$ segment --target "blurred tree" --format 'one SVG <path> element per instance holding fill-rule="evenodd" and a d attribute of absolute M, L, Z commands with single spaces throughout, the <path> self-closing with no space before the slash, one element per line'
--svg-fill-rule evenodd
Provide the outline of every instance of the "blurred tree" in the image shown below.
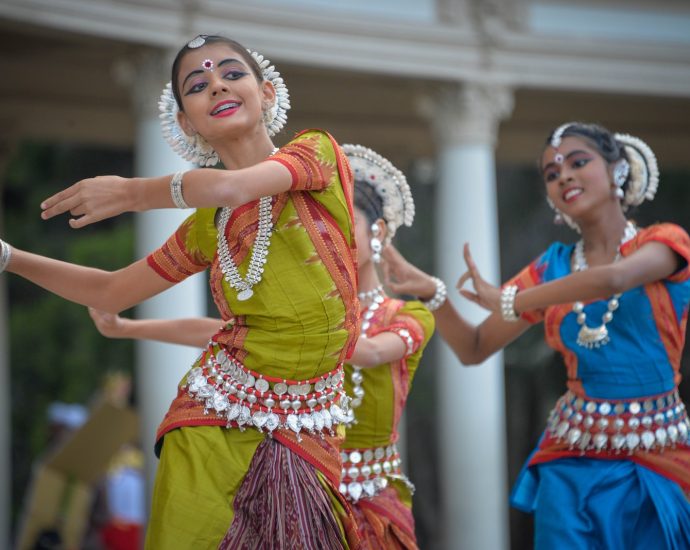
<path fill-rule="evenodd" d="M 133 368 L 133 344 L 128 341 L 109 340 L 100 336 L 93 326 L 85 308 L 63 300 L 17 277 L 9 277 L 12 420 L 13 509 L 15 516 L 20 510 L 33 461 L 44 451 L 48 440 L 46 411 L 50 402 L 60 401 L 86 404 L 100 387 L 107 371 L 119 370 L 131 373 Z M 3 201 L 5 216 L 5 235 L 8 241 L 20 248 L 63 260 L 106 269 L 116 269 L 132 261 L 134 247 L 132 217 L 124 216 L 76 232 L 69 227 L 64 216 L 48 221 L 41 221 L 39 203 L 45 198 L 76 181 L 100 173 L 130 174 L 133 167 L 130 152 L 56 144 L 25 143 L 20 146 L 9 164 L 3 179 Z"/>

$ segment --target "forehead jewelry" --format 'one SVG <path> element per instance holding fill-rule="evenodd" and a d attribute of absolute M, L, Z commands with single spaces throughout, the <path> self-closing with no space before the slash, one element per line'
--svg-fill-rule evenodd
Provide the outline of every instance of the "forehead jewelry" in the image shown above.
<path fill-rule="evenodd" d="M 560 146 L 564 133 L 568 128 L 574 124 L 573 122 L 569 122 L 560 126 L 556 129 L 552 135 L 550 143 L 551 147 L 556 149 Z"/>
<path fill-rule="evenodd" d="M 214 65 L 213 61 L 209 59 L 205 59 L 202 64 L 202 68 L 206 70 L 208 70 L 212 72 L 214 69 Z"/>
<path fill-rule="evenodd" d="M 198 35 L 198 36 L 191 40 L 187 45 L 188 48 L 193 49 L 199 48 L 205 44 L 206 39 L 205 35 Z"/>
<path fill-rule="evenodd" d="M 562 165 L 564 162 L 564 155 L 561 153 L 557 153 L 554 158 L 554 162 L 560 165 Z"/>

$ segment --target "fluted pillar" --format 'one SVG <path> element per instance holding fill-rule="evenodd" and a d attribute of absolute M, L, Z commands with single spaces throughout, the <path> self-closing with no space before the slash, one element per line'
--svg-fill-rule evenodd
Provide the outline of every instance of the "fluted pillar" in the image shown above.
<path fill-rule="evenodd" d="M 450 297 L 463 316 L 475 323 L 480 323 L 488 313 L 458 296 L 454 289 L 455 282 L 466 269 L 462 254 L 462 244 L 469 241 L 473 257 L 486 280 L 497 284 L 500 280 L 494 149 L 498 123 L 512 111 L 512 95 L 507 89 L 470 84 L 446 88 L 425 100 L 425 110 L 431 118 L 437 144 L 439 176 L 436 211 L 436 253 L 438 274 L 448 284 Z M 497 550 L 508 548 L 507 493 L 503 362 L 501 354 L 496 354 L 478 367 L 465 368 L 448 347 L 442 342 L 440 352 L 439 399 L 441 460 L 440 469 L 443 511 L 442 547 L 455 550 L 483 548 Z"/>
<path fill-rule="evenodd" d="M 119 71 L 122 79 L 129 82 L 133 95 L 136 116 L 135 173 L 139 176 L 153 176 L 193 168 L 174 152 L 162 137 L 158 115 L 158 100 L 163 87 L 169 78 L 170 56 L 161 53 L 144 56 L 135 63 L 120 66 Z M 155 432 L 176 393 L 177 384 L 198 354 L 198 350 L 186 347 L 141 340 L 136 347 L 136 382 L 142 439 L 146 460 L 147 494 L 149 499 L 158 461 L 153 454 Z M 137 318 L 171 318 L 201 316 L 206 315 L 205 277 L 198 275 L 143 303 L 137 309 Z M 164 209 L 136 214 L 136 255 L 142 257 L 160 246 L 192 211 L 188 210 Z"/>

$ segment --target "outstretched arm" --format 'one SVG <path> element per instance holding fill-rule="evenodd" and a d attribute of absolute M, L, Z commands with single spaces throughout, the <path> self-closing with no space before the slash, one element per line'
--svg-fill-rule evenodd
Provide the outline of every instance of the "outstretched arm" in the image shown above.
<path fill-rule="evenodd" d="M 650 242 L 620 261 L 604 266 L 596 267 L 518 292 L 514 305 L 517 313 L 541 309 L 553 305 L 604 298 L 629 289 L 668 277 L 679 269 L 682 259 L 667 246 L 659 242 Z M 527 321 L 506 322 L 500 314 L 500 289 L 486 282 L 481 276 L 470 253 L 469 246 L 465 244 L 464 255 L 468 270 L 460 279 L 457 284 L 460 294 L 491 312 L 483 322 L 476 326 L 464 319 L 448 300 L 434 314 L 439 332 L 461 361 L 466 365 L 479 363 L 521 335 L 530 325 Z M 388 267 L 388 285 L 396 292 L 416 295 L 425 300 L 434 295 L 434 283 L 430 276 L 410 264 L 392 246 L 383 251 Z M 472 283 L 473 289 L 462 288 L 469 279 Z"/>
<path fill-rule="evenodd" d="M 45 200 L 41 205 L 43 220 L 67 212 L 74 216 L 69 222 L 72 228 L 80 228 L 95 222 L 127 212 L 166 208 L 175 208 L 170 191 L 171 175 L 157 177 L 141 178 L 124 178 L 117 176 L 102 176 L 82 180 Z M 236 207 L 264 196 L 274 195 L 289 190 L 292 183 L 292 174 L 282 163 L 266 161 L 247 168 L 232 170 L 222 170 L 207 168 L 196 169 L 185 172 L 183 179 L 183 196 L 186 203 L 192 208 L 209 207 Z"/>
<path fill-rule="evenodd" d="M 195 347 L 204 347 L 210 338 L 222 325 L 222 319 L 206 318 L 193 318 L 164 320 L 150 319 L 130 319 L 89 307 L 89 313 L 98 331 L 104 336 L 111 338 L 124 338 L 152 340 Z M 370 338 L 360 338 L 357 342 L 350 362 L 362 367 L 373 367 L 386 363 L 402 359 L 406 352 L 406 346 L 400 337 L 393 333 L 383 333 Z"/>
<path fill-rule="evenodd" d="M 223 323 L 221 319 L 207 318 L 195 318 L 164 320 L 150 319 L 137 320 L 124 318 L 114 314 L 99 310 L 89 308 L 89 313 L 96 327 L 102 335 L 111 338 L 125 338 L 145 340 L 152 340 L 201 348 L 205 347 L 211 337 L 216 333 Z"/>
<path fill-rule="evenodd" d="M 385 332 L 369 338 L 359 338 L 356 343 L 354 350 L 349 362 L 358 366 L 366 368 L 378 366 L 382 364 L 400 360 L 406 355 L 406 346 L 401 337 L 394 333 L 390 332 Z"/>
<path fill-rule="evenodd" d="M 442 306 L 433 312 L 437 329 L 443 338 L 463 364 L 468 365 L 479 364 L 522 334 L 530 325 L 525 321 L 510 323 L 504 321 L 499 314 L 492 314 L 479 325 L 474 325 L 461 316 L 450 301 L 446 301 Z M 396 293 L 414 295 L 426 302 L 435 294 L 436 286 L 431 276 L 409 263 L 393 246 L 388 246 L 383 253 L 385 258 L 384 269 L 388 286 Z"/>
<path fill-rule="evenodd" d="M 614 294 L 622 293 L 630 289 L 669 277 L 679 269 L 683 260 L 668 246 L 658 241 L 654 241 L 643 245 L 638 250 L 617 262 L 602 266 L 590 268 L 563 278 L 518 292 L 515 302 L 515 310 L 519 313 L 558 304 L 606 298 Z"/>
<path fill-rule="evenodd" d="M 148 266 L 144 258 L 122 269 L 112 272 L 86 267 L 49 258 L 13 248 L 7 271 L 18 275 L 59 296 L 76 303 L 112 312 L 118 312 L 129 308 L 169 288 L 174 284 L 163 279 Z"/>

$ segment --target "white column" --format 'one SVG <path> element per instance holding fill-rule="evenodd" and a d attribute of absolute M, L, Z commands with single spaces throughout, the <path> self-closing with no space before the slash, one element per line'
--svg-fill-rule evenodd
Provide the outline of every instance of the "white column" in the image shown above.
<path fill-rule="evenodd" d="M 446 344 L 442 343 L 439 355 L 440 443 L 441 447 L 440 484 L 442 491 L 443 534 L 441 547 L 455 550 L 508 549 L 507 492 L 503 362 L 501 354 L 494 355 L 479 367 L 464 368 Z M 486 317 L 486 312 L 461 298 L 454 289 L 455 282 L 466 269 L 462 254 L 462 244 L 469 241 L 473 256 L 483 276 L 496 284 L 500 282 L 498 229 L 494 158 L 495 138 L 498 122 L 512 111 L 512 95 L 505 89 L 470 84 L 446 89 L 425 106 L 433 121 L 439 155 L 439 183 L 436 213 L 437 222 L 436 239 L 437 266 L 439 275 L 448 285 L 451 299 L 464 317 L 477 324 Z"/>
<path fill-rule="evenodd" d="M 136 382 L 141 428 L 141 439 L 146 458 L 147 494 L 150 501 L 151 490 L 158 462 L 153 453 L 153 447 L 156 430 L 176 393 L 178 383 L 200 352 L 192 348 L 147 341 L 137 342 L 136 353 Z M 137 118 L 135 152 L 135 173 L 139 176 L 154 176 L 192 168 L 189 164 L 178 156 L 163 139 L 158 116 L 158 99 L 165 83 L 169 78 L 169 69 L 171 62 L 169 56 L 162 54 L 145 58 L 134 66 L 135 71 L 120 71 L 122 75 L 132 75 L 130 85 L 133 93 Z M 202 275 L 198 275 L 141 304 L 137 309 L 137 318 L 172 318 L 202 316 L 206 315 L 206 278 Z M 136 222 L 137 256 L 141 258 L 160 246 L 192 211 L 188 210 L 164 209 L 137 214 Z"/>

